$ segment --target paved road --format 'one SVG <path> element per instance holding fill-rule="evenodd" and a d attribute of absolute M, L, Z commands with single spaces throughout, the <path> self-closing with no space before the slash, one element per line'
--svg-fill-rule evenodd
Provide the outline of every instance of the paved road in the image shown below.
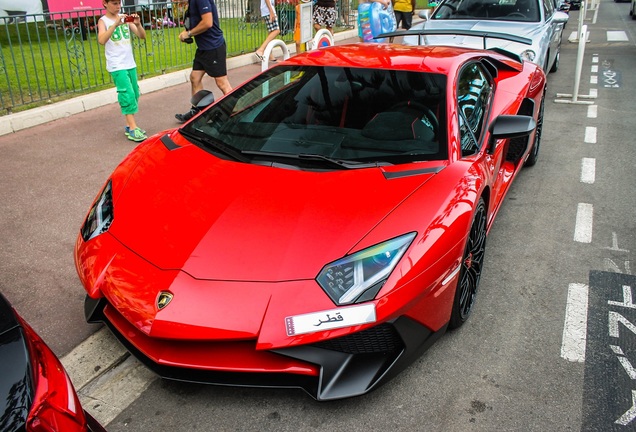
<path fill-rule="evenodd" d="M 633 347 L 636 317 L 632 318 L 633 255 L 636 247 L 634 144 L 633 133 L 636 79 L 636 23 L 628 19 L 628 4 L 602 0 L 596 23 L 589 21 L 590 41 L 586 46 L 579 94 L 595 95 L 590 104 L 572 103 L 556 94 L 573 93 L 577 44 L 564 42 L 559 72 L 550 75 L 543 141 L 538 165 L 523 171 L 511 190 L 491 232 L 480 295 L 474 315 L 460 331 L 449 333 L 407 370 L 379 390 L 361 398 L 318 404 L 299 391 L 224 388 L 159 381 L 130 357 L 104 331 L 84 323 L 82 305 L 84 294 L 73 269 L 72 245 L 89 204 L 112 169 L 135 145 L 124 138 L 117 106 L 111 105 L 1 137 L 0 230 L 0 289 L 63 359 L 89 410 L 103 419 L 111 431 L 158 431 L 213 430 L 217 431 L 382 430 L 481 431 L 504 430 L 634 430 L 630 417 L 632 413 L 636 355 Z M 187 83 L 143 96 L 138 120 L 151 134 L 174 126 L 173 113 L 187 108 Z M 258 71 L 259 66 L 253 65 L 229 73 L 234 86 Z M 107 370 L 115 359 L 125 361 L 85 386 L 96 369 Z M 576 30 L 576 22 L 570 22 L 565 33 Z"/>

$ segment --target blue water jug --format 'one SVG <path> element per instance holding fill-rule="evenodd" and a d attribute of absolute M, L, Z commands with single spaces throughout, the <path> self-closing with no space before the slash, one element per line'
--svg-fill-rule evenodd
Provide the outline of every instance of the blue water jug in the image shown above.
<path fill-rule="evenodd" d="M 386 42 L 388 38 L 374 39 L 378 36 L 384 33 L 396 31 L 397 25 L 394 12 L 391 4 L 387 7 L 378 2 L 372 3 L 363 3 L 358 6 L 358 25 L 362 32 L 362 36 L 363 42 L 370 42 L 379 43 Z"/>

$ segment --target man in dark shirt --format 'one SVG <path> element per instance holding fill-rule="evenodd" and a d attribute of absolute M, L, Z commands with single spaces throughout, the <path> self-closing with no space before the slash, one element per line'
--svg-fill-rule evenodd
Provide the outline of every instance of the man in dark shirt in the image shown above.
<path fill-rule="evenodd" d="M 192 95 L 203 89 L 202 79 L 206 73 L 215 79 L 216 86 L 226 95 L 232 88 L 227 77 L 226 52 L 226 44 L 223 33 L 220 27 L 217 7 L 213 0 L 189 0 L 188 14 L 189 18 L 189 25 L 179 34 L 179 38 L 182 42 L 195 41 L 197 46 L 190 78 Z M 199 111 L 193 106 L 186 114 L 176 114 L 175 118 L 182 124 L 190 119 Z"/>

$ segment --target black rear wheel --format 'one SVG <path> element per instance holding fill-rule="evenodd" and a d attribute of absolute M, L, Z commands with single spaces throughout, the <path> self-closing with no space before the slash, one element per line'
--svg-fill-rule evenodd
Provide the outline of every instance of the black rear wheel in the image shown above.
<path fill-rule="evenodd" d="M 460 273 L 458 283 L 456 289 L 449 325 L 449 329 L 455 329 L 464 324 L 471 314 L 477 293 L 484 261 L 486 240 L 486 229 L 487 219 L 486 208 L 484 200 L 481 197 L 475 209 L 474 215 L 461 265 Z"/>
<path fill-rule="evenodd" d="M 552 73 L 556 72 L 557 71 L 559 67 L 560 55 L 560 50 L 558 50 L 553 64 L 549 72 Z"/>
<path fill-rule="evenodd" d="M 544 111 L 544 107 L 545 93 L 541 100 L 541 104 L 539 110 L 538 117 L 537 115 L 535 134 L 533 145 L 529 155 L 525 162 L 524 166 L 529 167 L 534 166 L 537 161 L 540 147 L 542 131 L 543 123 Z"/>

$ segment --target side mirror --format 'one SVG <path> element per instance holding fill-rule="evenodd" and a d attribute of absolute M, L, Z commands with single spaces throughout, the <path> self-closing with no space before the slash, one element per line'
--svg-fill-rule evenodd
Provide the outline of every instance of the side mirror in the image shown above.
<path fill-rule="evenodd" d="M 427 21 L 428 19 L 429 21 L 430 17 L 432 9 L 422 9 L 418 14 L 419 17 Z"/>
<path fill-rule="evenodd" d="M 215 101 L 214 95 L 211 91 L 207 90 L 200 90 L 192 96 L 191 101 L 192 106 L 196 108 L 200 111 L 210 105 Z"/>
<path fill-rule="evenodd" d="M 553 18 L 554 22 L 559 23 L 563 23 L 563 24 L 567 23 L 569 19 L 569 15 L 567 13 L 560 11 L 558 11 L 554 13 Z"/>
<path fill-rule="evenodd" d="M 494 152 L 496 140 L 522 137 L 530 135 L 536 127 L 536 123 L 533 117 L 521 115 L 500 115 L 490 125 L 488 129 L 491 135 L 488 147 L 488 153 L 491 154 Z"/>

